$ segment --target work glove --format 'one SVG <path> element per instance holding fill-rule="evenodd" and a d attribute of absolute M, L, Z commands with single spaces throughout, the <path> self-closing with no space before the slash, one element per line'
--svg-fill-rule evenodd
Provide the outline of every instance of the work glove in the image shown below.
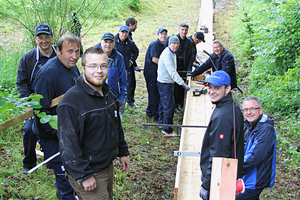
<path fill-rule="evenodd" d="M 191 76 L 191 73 L 187 73 L 187 76 Z"/>
<path fill-rule="evenodd" d="M 202 187 L 201 187 L 199 195 L 203 200 L 208 200 L 209 195 L 208 194 L 208 190 L 207 190 Z"/>
<path fill-rule="evenodd" d="M 190 89 L 190 87 L 186 84 L 185 83 L 181 86 L 187 91 L 191 90 Z"/>
<path fill-rule="evenodd" d="M 135 66 L 134 69 L 135 71 L 140 72 L 141 72 L 141 69 L 137 66 Z"/>

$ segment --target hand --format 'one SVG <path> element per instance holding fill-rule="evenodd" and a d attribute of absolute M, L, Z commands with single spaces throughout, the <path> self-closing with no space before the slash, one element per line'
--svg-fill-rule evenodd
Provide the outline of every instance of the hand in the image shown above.
<path fill-rule="evenodd" d="M 33 108 L 27 107 L 26 110 L 26 112 L 33 110 Z M 31 117 L 27 119 L 30 119 L 28 120 L 34 119 L 34 116 Z"/>
<path fill-rule="evenodd" d="M 122 165 L 122 169 L 125 173 L 126 172 L 129 170 L 130 166 L 130 161 L 128 157 L 126 156 L 124 156 L 120 158 L 120 161 Z"/>
<path fill-rule="evenodd" d="M 190 89 L 190 87 L 186 84 L 185 83 L 181 86 L 187 91 L 191 90 Z"/>
<path fill-rule="evenodd" d="M 208 191 L 202 187 L 201 187 L 199 195 L 203 200 L 208 200 Z"/>
<path fill-rule="evenodd" d="M 90 191 L 94 190 L 97 186 L 95 178 L 93 176 L 87 179 L 82 182 L 82 186 L 83 186 L 85 191 Z"/>
<path fill-rule="evenodd" d="M 133 69 L 136 71 L 141 72 L 141 69 L 137 66 Z"/>

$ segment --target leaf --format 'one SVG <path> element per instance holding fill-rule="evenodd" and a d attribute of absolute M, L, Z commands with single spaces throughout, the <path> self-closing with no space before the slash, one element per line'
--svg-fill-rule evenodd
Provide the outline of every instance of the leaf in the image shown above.
<path fill-rule="evenodd" d="M 52 116 L 51 115 L 47 115 L 43 117 L 41 117 L 40 122 L 43 124 L 48 123 L 51 119 Z"/>
<path fill-rule="evenodd" d="M 0 107 L 5 106 L 6 105 L 6 101 L 4 99 L 0 98 Z"/>

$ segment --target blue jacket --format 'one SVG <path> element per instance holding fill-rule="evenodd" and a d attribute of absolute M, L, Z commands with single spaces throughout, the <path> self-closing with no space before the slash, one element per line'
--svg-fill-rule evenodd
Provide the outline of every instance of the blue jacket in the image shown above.
<path fill-rule="evenodd" d="M 109 66 L 108 77 L 106 81 L 109 86 L 110 86 L 111 90 L 116 97 L 121 101 L 125 101 L 125 95 L 127 82 L 126 81 L 126 73 L 123 56 L 114 48 L 112 51 L 111 55 L 109 57 Z M 94 46 L 102 48 L 100 43 Z"/>
<path fill-rule="evenodd" d="M 245 189 L 262 189 L 268 187 L 273 187 L 275 179 L 276 165 L 276 132 L 273 126 L 274 124 L 273 120 L 269 119 L 267 115 L 263 115 L 256 121 L 258 122 L 250 124 L 246 119 L 245 124 L 245 132 L 244 137 L 247 142 L 245 146 L 244 155 L 243 180 L 245 184 Z"/>
<path fill-rule="evenodd" d="M 125 41 L 121 41 L 119 38 L 119 34 L 118 34 L 116 35 L 115 36 L 115 47 L 119 53 L 121 53 L 124 59 L 124 62 L 126 70 L 128 69 L 129 65 L 129 63 L 131 63 L 133 64 L 136 60 L 139 54 L 139 50 L 138 48 L 133 41 L 127 38 Z"/>
<path fill-rule="evenodd" d="M 230 51 L 229 51 L 224 47 L 223 46 L 223 51 L 220 57 L 214 53 L 213 53 L 210 55 L 211 59 L 210 58 L 205 61 L 201 66 L 192 72 L 192 77 L 194 77 L 201 74 L 205 71 L 212 67 L 212 72 L 216 71 L 215 67 L 218 69 L 216 70 L 220 70 L 224 71 L 228 73 L 231 79 L 231 85 L 232 89 L 237 88 L 237 78 L 235 64 L 234 58 Z M 212 61 L 211 60 L 213 60 L 213 64 Z"/>

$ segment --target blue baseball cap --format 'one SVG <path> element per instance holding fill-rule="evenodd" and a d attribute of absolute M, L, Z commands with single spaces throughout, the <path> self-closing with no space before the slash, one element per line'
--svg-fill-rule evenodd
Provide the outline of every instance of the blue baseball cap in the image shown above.
<path fill-rule="evenodd" d="M 160 32 L 164 31 L 168 32 L 167 29 L 163 28 L 159 28 L 157 34 L 162 33 Z"/>
<path fill-rule="evenodd" d="M 204 82 L 204 84 L 209 83 L 213 85 L 218 87 L 224 85 L 229 85 L 231 84 L 231 80 L 229 75 L 224 71 L 216 71 L 210 75 L 207 82 Z"/>
<path fill-rule="evenodd" d="M 37 26 L 35 30 L 35 36 L 40 35 L 38 34 L 44 33 L 49 35 L 53 35 L 52 31 L 49 25 L 45 24 L 41 24 Z"/>
<path fill-rule="evenodd" d="M 122 31 L 120 32 L 125 31 L 129 32 L 129 27 L 125 25 L 121 26 L 119 31 Z"/>
<path fill-rule="evenodd" d="M 185 26 L 185 27 L 189 28 L 189 25 L 187 23 L 183 23 L 179 26 L 181 27 Z"/>
<path fill-rule="evenodd" d="M 114 40 L 114 35 L 111 33 L 105 33 L 101 39 L 102 40 L 107 40 L 107 39 L 115 41 Z"/>

